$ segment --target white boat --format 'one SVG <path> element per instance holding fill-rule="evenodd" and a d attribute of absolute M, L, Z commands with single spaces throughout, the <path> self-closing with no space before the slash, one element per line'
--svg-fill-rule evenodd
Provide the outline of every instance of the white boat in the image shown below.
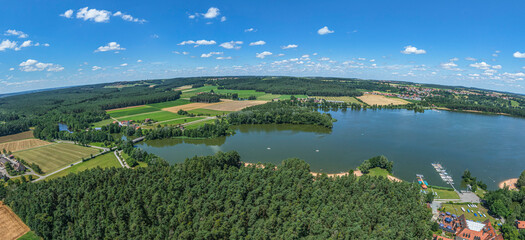
<path fill-rule="evenodd" d="M 465 211 L 465 210 L 462 206 L 461 208 L 464 213 Z"/>

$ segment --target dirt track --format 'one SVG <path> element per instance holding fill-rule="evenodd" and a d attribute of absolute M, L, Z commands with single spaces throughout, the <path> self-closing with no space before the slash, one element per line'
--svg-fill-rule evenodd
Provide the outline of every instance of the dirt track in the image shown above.
<path fill-rule="evenodd" d="M 17 239 L 29 231 L 30 231 L 29 227 L 23 223 L 19 217 L 7 206 L 0 202 L 0 239 L 7 240 L 13 240 Z"/>
<path fill-rule="evenodd" d="M 219 104 L 214 105 L 206 107 L 202 107 L 205 109 L 221 111 L 239 111 L 247 107 L 264 104 L 268 102 L 265 101 L 245 100 L 247 101 L 228 101 L 222 102 Z"/>
<path fill-rule="evenodd" d="M 390 98 L 380 95 L 369 94 L 365 94 L 365 95 L 358 97 L 357 98 L 370 105 L 391 105 L 389 104 L 398 105 L 403 105 L 408 103 L 410 103 L 402 99 L 396 98 Z"/>

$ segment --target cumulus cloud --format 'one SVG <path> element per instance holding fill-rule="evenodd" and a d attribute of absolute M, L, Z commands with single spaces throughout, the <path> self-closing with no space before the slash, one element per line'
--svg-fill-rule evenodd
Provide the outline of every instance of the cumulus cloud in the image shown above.
<path fill-rule="evenodd" d="M 221 22 L 224 22 L 228 19 L 224 16 L 221 17 Z"/>
<path fill-rule="evenodd" d="M 203 53 L 201 56 L 201 58 L 208 58 L 214 55 L 220 55 L 224 53 L 222 52 L 212 52 L 205 54 Z"/>
<path fill-rule="evenodd" d="M 480 63 L 475 63 L 468 65 L 471 67 L 477 68 L 480 69 L 488 69 L 492 66 L 490 65 L 485 62 L 478 62 Z"/>
<path fill-rule="evenodd" d="M 19 46 L 15 48 L 15 51 L 18 51 L 25 47 L 27 47 L 32 46 L 32 42 L 31 40 L 27 40 L 25 41 Z"/>
<path fill-rule="evenodd" d="M 233 58 L 230 56 L 226 57 L 220 56 L 221 57 L 217 57 L 216 59 L 221 60 L 228 60 Z"/>
<path fill-rule="evenodd" d="M 100 23 L 109 22 L 111 17 L 119 17 L 126 21 L 132 22 L 143 23 L 147 20 L 143 19 L 136 18 L 128 14 L 125 14 L 120 11 L 113 13 L 107 10 L 89 9 L 88 7 L 84 7 L 77 10 L 76 14 L 76 18 L 81 19 L 85 21 L 92 21 Z M 59 15 L 66 18 L 73 18 L 74 10 L 70 9 Z"/>
<path fill-rule="evenodd" d="M 465 60 L 470 61 L 477 61 L 477 59 L 475 58 L 470 57 L 466 57 Z"/>
<path fill-rule="evenodd" d="M 7 30 L 4 34 L 4 35 L 9 36 L 18 36 L 18 38 L 27 38 L 28 36 L 28 34 L 24 33 L 25 32 L 14 30 L 15 29 L 11 29 Z"/>
<path fill-rule="evenodd" d="M 43 63 L 33 59 L 29 59 L 19 64 L 20 70 L 26 72 L 43 71 L 54 72 L 58 72 L 64 70 L 64 67 L 61 66 L 56 64 L 50 63 Z"/>
<path fill-rule="evenodd" d="M 73 12 L 75 12 L 71 9 L 70 9 L 66 11 L 62 14 L 59 15 L 66 18 L 72 18 Z"/>
<path fill-rule="evenodd" d="M 136 63 L 139 63 L 144 62 L 140 59 L 136 61 L 138 62 Z"/>
<path fill-rule="evenodd" d="M 120 64 L 121 67 L 124 67 L 129 65 L 126 63 Z"/>
<path fill-rule="evenodd" d="M 8 40 L 3 40 L 0 44 L 0 51 L 5 51 L 7 49 L 15 49 L 17 45 L 17 42 Z"/>
<path fill-rule="evenodd" d="M 516 58 L 525 58 L 525 52 L 523 53 L 522 53 L 518 51 L 516 52 L 512 55 Z"/>
<path fill-rule="evenodd" d="M 203 17 L 206 18 L 211 19 L 216 17 L 220 15 L 220 10 L 218 8 L 214 7 L 210 7 L 207 12 L 203 14 Z"/>
<path fill-rule="evenodd" d="M 114 42 L 110 42 L 105 46 L 101 46 L 94 51 L 97 52 L 101 52 L 112 51 L 116 51 L 125 50 L 125 48 L 122 48 L 119 43 Z"/>
<path fill-rule="evenodd" d="M 231 42 L 226 42 L 219 45 L 220 46 L 226 49 L 239 49 L 242 47 L 237 45 L 239 45 L 243 44 L 243 41 L 229 41 Z"/>
<path fill-rule="evenodd" d="M 426 52 L 425 50 L 421 49 L 417 49 L 417 48 L 410 45 L 409 46 L 405 46 L 405 49 L 400 53 L 407 54 L 425 54 Z"/>
<path fill-rule="evenodd" d="M 97 66 L 93 66 L 92 69 L 92 71 L 96 71 L 102 69 L 101 67 Z"/>
<path fill-rule="evenodd" d="M 253 28 L 247 28 L 249 29 L 245 29 L 244 32 L 256 32 L 257 30 Z"/>
<path fill-rule="evenodd" d="M 281 48 L 283 49 L 287 49 L 296 48 L 299 46 L 295 44 L 290 44 L 286 46 L 282 46 Z"/>
<path fill-rule="evenodd" d="M 457 71 L 461 69 L 457 68 L 458 65 L 452 61 L 449 62 L 445 63 L 441 63 L 440 66 L 444 69 L 448 70 L 452 70 Z"/>
<path fill-rule="evenodd" d="M 195 41 L 191 40 L 187 40 L 180 43 L 177 45 L 195 45 L 195 47 L 202 45 L 213 45 L 217 43 L 213 40 L 199 40 Z"/>
<path fill-rule="evenodd" d="M 267 43 L 265 41 L 259 40 L 260 41 L 253 42 L 248 45 L 252 46 L 264 45 Z"/>
<path fill-rule="evenodd" d="M 272 54 L 272 53 L 268 51 L 265 51 L 261 53 L 256 53 L 256 57 L 259 58 L 263 59 L 267 56 L 273 55 Z"/>
<path fill-rule="evenodd" d="M 320 35 L 324 35 L 332 33 L 334 33 L 334 31 L 333 30 L 329 30 L 327 26 L 324 26 L 324 27 L 318 30 L 317 33 Z"/>

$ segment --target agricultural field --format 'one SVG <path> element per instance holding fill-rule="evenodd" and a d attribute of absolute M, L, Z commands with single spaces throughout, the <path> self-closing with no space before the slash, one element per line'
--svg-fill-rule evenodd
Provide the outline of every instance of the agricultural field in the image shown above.
<path fill-rule="evenodd" d="M 229 111 L 222 111 L 207 109 L 202 108 L 200 109 L 189 110 L 188 112 L 194 114 L 198 116 L 210 116 L 225 115 L 231 112 Z"/>
<path fill-rule="evenodd" d="M 257 100 L 264 101 L 272 101 L 274 99 L 278 99 L 282 96 L 281 95 L 269 94 L 265 94 L 260 96 L 259 97 L 258 95 Z"/>
<path fill-rule="evenodd" d="M 202 108 L 218 104 L 222 103 L 223 102 L 218 102 L 216 103 L 191 103 L 184 105 L 177 106 L 161 109 L 164 111 L 172 112 L 173 113 L 177 113 L 180 109 L 187 111 Z"/>
<path fill-rule="evenodd" d="M 193 88 L 192 87 L 192 85 L 186 85 L 179 87 L 172 90 L 178 91 L 181 91 L 189 89 Z"/>
<path fill-rule="evenodd" d="M 157 111 L 159 111 L 159 109 L 150 106 L 146 106 L 142 105 L 144 106 L 140 106 L 129 108 L 120 109 L 114 110 L 108 110 L 107 113 L 113 118 L 117 118 L 121 117 L 134 115 L 152 112 Z"/>
<path fill-rule="evenodd" d="M 226 101 L 220 104 L 218 104 L 202 108 L 205 109 L 214 110 L 224 112 L 235 111 L 239 111 L 247 107 L 264 104 L 267 102 L 265 101 L 243 100 L 245 101 Z"/>
<path fill-rule="evenodd" d="M 202 121 L 195 123 L 193 123 L 186 125 L 185 126 L 186 129 L 195 129 L 200 127 L 206 124 L 214 124 L 216 119 L 212 119 L 208 120 Z"/>
<path fill-rule="evenodd" d="M 188 118 L 183 118 L 170 121 L 168 121 L 161 124 L 163 125 L 175 125 L 188 123 L 199 120 L 206 118 L 204 117 L 190 117 Z"/>
<path fill-rule="evenodd" d="M 78 173 L 90 169 L 98 167 L 103 168 L 112 168 L 110 167 L 120 168 L 122 167 L 119 162 L 116 158 L 113 152 L 108 152 L 108 153 L 101 155 L 89 160 L 75 165 L 71 167 L 50 176 L 45 180 L 49 180 L 61 177 L 73 173 Z"/>
<path fill-rule="evenodd" d="M 45 141 L 37 139 L 24 139 L 26 140 L 21 140 L 17 141 L 2 143 L 0 145 L 0 150 L 6 149 L 4 150 L 14 152 L 43 146 L 51 144 L 50 142 Z"/>
<path fill-rule="evenodd" d="M 57 143 L 31 149 L 15 152 L 14 155 L 30 163 L 34 163 L 38 164 L 44 173 L 49 173 L 55 171 L 72 163 L 79 161 L 83 158 L 89 157 L 91 154 L 95 154 L 99 153 L 99 149 L 90 148 L 72 144 L 64 143 Z"/>
<path fill-rule="evenodd" d="M 37 235 L 32 231 L 30 231 L 28 232 L 16 240 L 41 240 L 42 238 Z"/>
<path fill-rule="evenodd" d="M 0 137 L 0 143 L 3 143 L 15 141 L 34 138 L 33 133 L 32 131 L 27 131 L 21 133 L 4 136 Z"/>
<path fill-rule="evenodd" d="M 458 216 L 465 215 L 466 219 L 470 220 L 483 222 L 484 221 L 488 219 L 493 223 L 499 222 L 496 219 L 488 214 L 488 210 L 480 204 L 476 204 L 476 208 L 467 207 L 469 206 L 465 203 L 443 203 L 442 206 L 446 212 L 449 212 Z M 477 216 L 476 217 L 472 211 L 470 213 L 466 211 L 464 212 L 463 212 L 461 208 L 462 206 L 465 210 L 469 209 L 470 210 L 476 211 L 475 212 Z M 488 217 L 481 217 L 478 213 L 478 211 L 482 213 Z"/>
<path fill-rule="evenodd" d="M 365 94 L 365 95 L 358 97 L 356 97 L 369 105 L 401 105 L 408 104 L 409 102 L 405 100 L 398 98 L 387 97 L 380 95 L 369 94 Z"/>
<path fill-rule="evenodd" d="M 163 121 L 185 117 L 171 112 L 163 111 L 157 111 L 159 112 L 154 112 L 142 114 L 127 116 L 122 117 L 120 118 L 116 118 L 120 121 L 130 120 L 137 121 L 142 121 L 148 118 L 154 120 L 158 122 Z"/>
<path fill-rule="evenodd" d="M 517 101 L 513 100 L 511 100 L 511 106 L 514 107 L 519 107 L 520 105 Z"/>
<path fill-rule="evenodd" d="M 319 99 L 324 99 L 330 101 L 342 101 L 348 103 L 363 104 L 355 98 L 354 97 L 344 96 L 336 96 L 338 97 L 330 96 L 314 96 L 314 98 Z"/>
<path fill-rule="evenodd" d="M 285 95 L 280 95 L 279 99 L 282 100 L 288 100 L 290 99 L 292 95 Z M 293 95 L 294 96 L 297 98 L 308 98 L 308 96 L 306 95 Z"/>
<path fill-rule="evenodd" d="M 29 227 L 23 223 L 21 219 L 7 206 L 0 202 L 0 239 L 7 240 L 13 240 L 17 239 L 25 234 L 30 231 Z"/>
<path fill-rule="evenodd" d="M 454 191 L 452 190 L 438 189 L 430 187 L 431 188 L 427 191 L 432 191 L 436 193 L 437 193 L 436 199 L 460 199 L 459 195 Z"/>
<path fill-rule="evenodd" d="M 159 103 L 150 104 L 146 105 L 152 107 L 159 109 L 159 110 L 165 108 L 177 106 L 188 104 L 190 103 L 190 101 L 185 99 L 178 99 L 174 101 L 163 102 Z"/>
<path fill-rule="evenodd" d="M 116 120 L 110 118 L 110 119 L 103 120 L 95 123 L 93 123 L 93 127 L 97 128 L 100 127 L 105 126 L 109 124 L 114 123 L 112 122 Z"/>

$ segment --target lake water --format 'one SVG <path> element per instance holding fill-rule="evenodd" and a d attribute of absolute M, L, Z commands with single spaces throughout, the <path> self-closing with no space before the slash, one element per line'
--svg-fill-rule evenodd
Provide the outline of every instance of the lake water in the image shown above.
<path fill-rule="evenodd" d="M 457 187 L 460 187 L 461 175 L 465 169 L 469 169 L 473 175 L 485 182 L 493 190 L 500 181 L 517 176 L 525 169 L 525 119 L 502 116 L 462 113 L 443 111 L 428 111 L 421 113 L 405 110 L 380 110 L 350 111 L 330 112 L 337 121 L 331 131 L 323 128 L 308 126 L 276 125 L 248 125 L 235 127 L 236 135 L 214 139 L 198 140 L 166 139 L 143 142 L 137 145 L 145 150 L 158 155 L 171 163 L 183 162 L 186 157 L 210 155 L 218 151 L 238 151 L 245 162 L 269 162 L 278 164 L 284 159 L 294 157 L 303 159 L 310 164 L 312 171 L 335 173 L 354 169 L 365 159 L 378 155 L 384 155 L 390 160 L 394 161 L 394 175 L 406 181 L 415 181 L 415 174 L 423 174 L 430 185 L 446 186 L 430 164 L 436 162 L 441 163 L 453 177 Z"/>

